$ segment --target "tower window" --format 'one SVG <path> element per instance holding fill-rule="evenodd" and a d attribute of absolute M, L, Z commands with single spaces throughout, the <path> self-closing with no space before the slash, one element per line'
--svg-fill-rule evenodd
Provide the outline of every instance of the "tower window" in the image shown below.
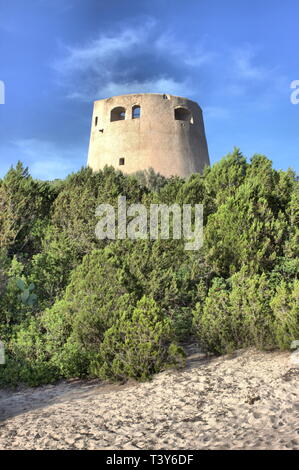
<path fill-rule="evenodd" d="M 132 112 L 132 119 L 136 119 L 140 118 L 141 112 L 141 107 L 138 105 L 134 106 L 133 105 Z"/>
<path fill-rule="evenodd" d="M 124 165 L 125 163 L 125 159 L 123 158 L 119 158 L 119 165 Z"/>
<path fill-rule="evenodd" d="M 193 118 L 191 113 L 188 109 L 181 107 L 175 109 L 175 120 L 187 121 L 191 123 L 193 123 Z"/>
<path fill-rule="evenodd" d="M 125 108 L 121 107 L 117 107 L 111 110 L 111 122 L 122 120 L 125 120 L 125 116 L 126 112 Z"/>
<path fill-rule="evenodd" d="M 95 119 L 95 126 L 97 126 L 98 122 L 98 116 L 96 116 Z"/>

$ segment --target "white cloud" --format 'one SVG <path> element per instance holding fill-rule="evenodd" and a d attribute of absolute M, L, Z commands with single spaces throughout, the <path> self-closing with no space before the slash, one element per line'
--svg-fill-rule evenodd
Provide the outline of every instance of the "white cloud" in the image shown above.
<path fill-rule="evenodd" d="M 65 96 L 70 99 L 83 102 L 90 102 L 99 99 L 122 94 L 157 92 L 189 97 L 210 108 L 210 116 L 220 119 L 227 119 L 227 114 L 224 110 L 224 105 L 219 106 L 220 100 L 229 104 L 230 99 L 242 101 L 246 103 L 254 101 L 260 106 L 268 104 L 270 95 L 273 102 L 274 89 L 283 90 L 281 77 L 277 70 L 262 61 L 261 49 L 250 44 L 241 45 L 236 48 L 222 45 L 213 50 L 210 46 L 208 36 L 195 41 L 185 40 L 172 31 L 162 31 L 158 22 L 152 18 L 142 19 L 138 18 L 128 26 L 120 25 L 117 32 L 101 34 L 89 41 L 74 47 L 65 46 L 64 57 L 54 64 L 59 83 L 65 91 Z"/>
<path fill-rule="evenodd" d="M 180 62 L 183 67 L 185 65 L 193 67 L 200 67 L 206 64 L 210 63 L 216 58 L 217 54 L 207 49 L 207 48 L 203 43 L 197 44 L 199 43 L 193 44 L 190 48 L 190 44 L 188 45 L 181 40 L 178 40 L 176 35 L 175 35 L 169 31 L 165 32 L 158 36 L 154 42 L 154 46 L 159 54 L 167 54 L 168 58 L 169 56 L 173 57 L 173 60 Z"/>
<path fill-rule="evenodd" d="M 179 82 L 171 78 L 159 78 L 152 80 L 121 82 L 108 81 L 105 85 L 99 86 L 95 94 L 96 97 L 108 97 L 126 94 L 151 93 L 167 93 L 179 96 L 185 96 L 186 94 L 190 97 L 191 96 L 190 87 L 187 80 L 184 82 Z M 91 101 L 88 94 L 83 90 L 79 91 L 72 91 L 67 96 L 68 98 L 83 101 Z"/>
<path fill-rule="evenodd" d="M 129 29 L 115 37 L 108 37 L 102 36 L 95 40 L 91 41 L 84 47 L 73 48 L 69 47 L 67 49 L 67 56 L 64 60 L 58 61 L 53 66 L 60 72 L 64 74 L 86 69 L 86 67 L 97 70 L 101 70 L 102 65 L 115 54 L 119 54 L 139 44 L 138 35 L 139 31 L 134 31 Z"/>
<path fill-rule="evenodd" d="M 65 56 L 53 64 L 54 68 L 58 75 L 59 83 L 65 88 L 67 97 L 76 100 L 90 102 L 94 100 L 114 95 L 128 93 L 165 92 L 177 95 L 181 95 L 186 93 L 193 95 L 190 77 L 192 74 L 182 70 L 180 66 L 187 66 L 189 71 L 195 67 L 199 67 L 211 60 L 211 54 L 203 51 L 199 46 L 193 51 L 183 43 L 167 32 L 158 32 L 156 20 L 149 18 L 139 27 L 126 27 L 114 34 L 102 34 L 98 37 L 81 46 L 65 48 Z"/>
<path fill-rule="evenodd" d="M 238 78 L 254 80 L 263 80 L 267 78 L 271 72 L 271 70 L 267 70 L 265 67 L 256 65 L 254 61 L 256 58 L 256 53 L 250 45 L 247 45 L 242 48 L 239 48 L 234 51 L 233 52 L 232 56 L 234 68 L 233 69 L 234 73 L 237 74 Z"/>
<path fill-rule="evenodd" d="M 155 20 L 149 19 L 140 27 L 128 27 L 124 29 L 116 34 L 102 34 L 98 37 L 90 40 L 83 45 L 75 47 L 65 46 L 65 56 L 53 64 L 54 69 L 65 78 L 81 71 L 98 72 L 105 78 L 111 74 L 109 69 L 124 55 L 132 53 L 136 47 L 146 43 L 148 37 L 155 25 Z"/>
<path fill-rule="evenodd" d="M 141 82 L 119 83 L 110 82 L 104 87 L 99 89 L 98 94 L 102 94 L 105 96 L 116 96 L 122 94 L 141 93 L 167 93 L 176 95 L 181 96 L 188 94 L 189 88 L 186 82 L 178 82 L 171 78 L 159 78 L 155 80 L 150 80 Z"/>

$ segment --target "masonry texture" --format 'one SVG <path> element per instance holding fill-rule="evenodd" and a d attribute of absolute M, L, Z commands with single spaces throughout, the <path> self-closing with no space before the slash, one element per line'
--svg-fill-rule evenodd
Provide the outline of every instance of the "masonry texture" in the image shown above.
<path fill-rule="evenodd" d="M 193 101 L 180 97 L 158 94 L 134 94 L 130 95 L 123 95 L 101 100 L 95 101 L 93 113 L 88 160 L 88 166 L 97 171 L 101 169 L 107 164 L 128 174 L 151 168 L 163 175 L 168 177 L 174 175 L 185 177 L 193 173 L 202 171 L 205 166 L 210 164 L 201 108 Z"/>

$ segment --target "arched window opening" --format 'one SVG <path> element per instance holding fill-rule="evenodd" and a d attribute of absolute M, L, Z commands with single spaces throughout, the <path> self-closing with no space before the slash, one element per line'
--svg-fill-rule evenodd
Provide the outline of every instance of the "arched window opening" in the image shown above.
<path fill-rule="evenodd" d="M 141 107 L 139 105 L 135 105 L 134 107 L 133 105 L 132 112 L 132 119 L 136 119 L 140 118 L 141 114 Z"/>
<path fill-rule="evenodd" d="M 98 116 L 96 116 L 95 119 L 95 128 L 97 126 L 98 122 Z"/>
<path fill-rule="evenodd" d="M 111 110 L 111 122 L 122 120 L 125 120 L 125 112 L 126 114 L 125 108 L 121 107 L 117 107 Z"/>
<path fill-rule="evenodd" d="M 185 108 L 180 107 L 175 109 L 175 120 L 187 121 L 188 122 L 193 123 L 193 118 L 191 113 L 189 110 Z"/>

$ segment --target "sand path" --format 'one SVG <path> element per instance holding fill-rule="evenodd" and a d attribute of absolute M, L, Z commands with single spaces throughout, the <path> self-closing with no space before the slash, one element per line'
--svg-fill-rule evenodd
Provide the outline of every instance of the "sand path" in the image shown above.
<path fill-rule="evenodd" d="M 84 382 L 80 381 L 64 382 L 54 385 L 16 391 L 0 390 L 0 449 L 189 449 L 299 449 L 299 367 L 291 364 L 289 353 L 274 352 L 268 353 L 249 350 L 218 358 L 205 359 L 194 350 L 188 359 L 188 365 L 183 371 L 168 371 L 158 374 L 151 382 L 139 384 L 111 385 L 94 381 Z"/>

